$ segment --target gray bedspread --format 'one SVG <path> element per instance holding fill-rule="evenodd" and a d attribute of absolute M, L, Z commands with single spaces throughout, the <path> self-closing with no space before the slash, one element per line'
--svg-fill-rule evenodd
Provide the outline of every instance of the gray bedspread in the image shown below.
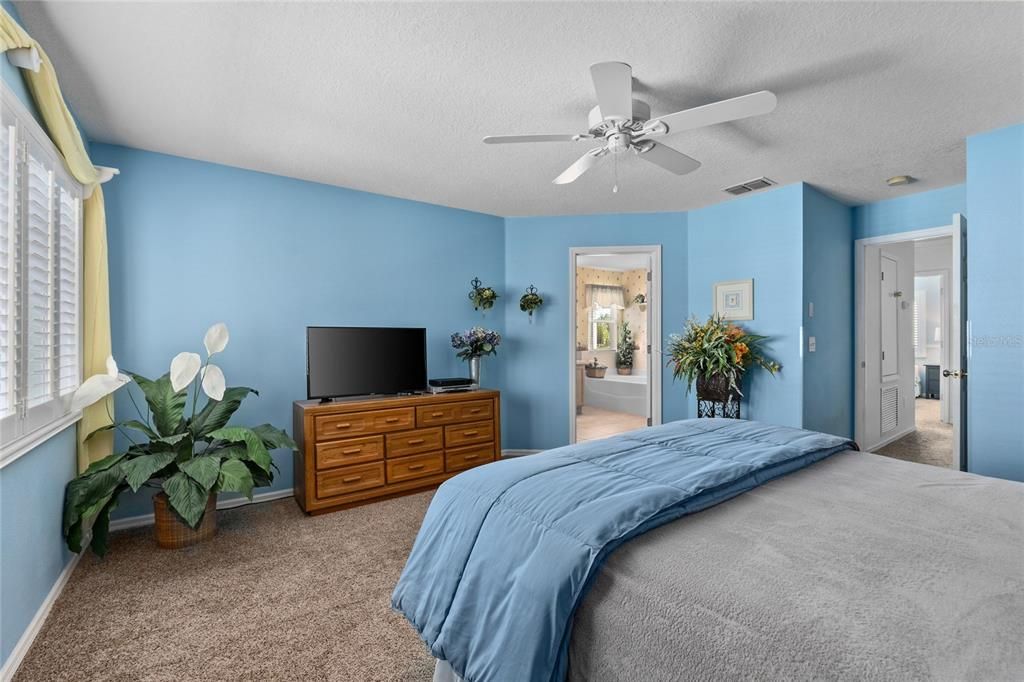
<path fill-rule="evenodd" d="M 857 452 L 847 451 L 711 508 L 652 531 L 620 547 L 607 561 L 576 614 L 570 650 L 570 679 L 609 682 L 617 680 L 853 679 L 1024 680 L 1024 484 L 979 477 Z"/>

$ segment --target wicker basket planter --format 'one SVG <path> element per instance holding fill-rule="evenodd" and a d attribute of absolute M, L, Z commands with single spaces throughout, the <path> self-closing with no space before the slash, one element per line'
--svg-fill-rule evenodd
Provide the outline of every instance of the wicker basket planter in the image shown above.
<path fill-rule="evenodd" d="M 156 541 L 159 547 L 167 549 L 177 549 L 187 547 L 211 539 L 216 533 L 216 493 L 209 496 L 203 519 L 197 528 L 193 529 L 181 521 L 175 512 L 170 508 L 167 496 L 163 491 L 153 497 L 155 518 L 154 524 Z"/>
<path fill-rule="evenodd" d="M 622 367 L 617 367 L 617 373 L 620 375 L 631 375 L 633 368 L 630 366 L 624 366 Z"/>
<path fill-rule="evenodd" d="M 709 400 L 719 402 L 727 402 L 731 399 L 737 401 L 741 399 L 740 393 L 736 390 L 729 387 L 729 379 L 726 375 L 720 374 L 716 374 L 708 377 L 698 376 L 696 380 L 696 388 L 698 400 Z"/>
<path fill-rule="evenodd" d="M 604 378 L 607 370 L 607 366 L 597 366 L 588 364 L 584 366 L 586 376 L 590 378 Z"/>

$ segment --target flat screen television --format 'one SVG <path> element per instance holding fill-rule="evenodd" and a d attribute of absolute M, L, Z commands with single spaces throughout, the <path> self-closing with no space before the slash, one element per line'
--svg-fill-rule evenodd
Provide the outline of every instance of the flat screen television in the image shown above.
<path fill-rule="evenodd" d="M 324 399 L 349 396 L 381 394 L 394 394 L 423 390 L 427 384 L 426 349 L 426 330 L 421 328 L 328 327 L 307 327 L 307 398 L 312 399 Z"/>

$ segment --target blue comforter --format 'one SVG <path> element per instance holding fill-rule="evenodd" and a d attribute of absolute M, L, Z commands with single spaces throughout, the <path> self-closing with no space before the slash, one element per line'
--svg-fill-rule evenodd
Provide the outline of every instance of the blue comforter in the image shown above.
<path fill-rule="evenodd" d="M 850 447 L 853 442 L 835 436 L 748 421 L 721 419 L 680 421 L 472 469 L 444 483 L 433 498 L 391 603 L 411 621 L 435 657 L 446 660 L 467 682 L 542 682 L 565 679 L 572 615 L 606 556 L 623 542 L 660 525 L 708 507 Z"/>

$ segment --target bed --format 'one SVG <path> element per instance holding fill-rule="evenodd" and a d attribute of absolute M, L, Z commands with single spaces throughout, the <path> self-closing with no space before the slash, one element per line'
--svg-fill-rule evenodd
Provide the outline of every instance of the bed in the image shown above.
<path fill-rule="evenodd" d="M 458 575 L 454 588 L 508 624 L 509 655 L 523 657 L 514 638 L 543 645 L 564 636 L 558 660 L 530 668 L 526 676 L 508 676 L 501 660 L 473 664 L 423 623 L 406 598 L 425 599 L 429 610 L 445 603 L 445 581 L 398 583 L 395 604 L 414 622 L 438 659 L 435 681 L 496 679 L 644 680 L 777 678 L 804 679 L 1023 679 L 1024 667 L 1024 485 L 908 463 L 850 450 L 848 442 L 825 440 L 807 442 L 802 460 L 788 471 L 768 470 L 755 484 L 629 536 L 605 554 L 584 580 L 565 628 L 535 628 L 500 609 L 517 600 L 546 602 L 548 584 L 524 577 L 520 566 L 492 565 L 502 589 L 524 582 L 527 590 L 487 603 L 487 580 L 473 573 L 470 562 L 433 557 L 434 568 Z M 686 421 L 627 434 L 603 447 L 625 449 L 650 435 L 694 428 L 716 431 L 719 420 L 703 420 L 696 428 Z M 447 626 L 470 632 L 470 642 L 481 640 L 474 621 L 458 622 L 461 612 L 441 606 Z M 455 496 L 441 496 L 437 517 L 452 519 Z M 502 658 L 507 650 L 485 645 L 483 652 L 469 648 L 470 656 Z M 451 533 L 450 522 L 430 525 L 426 520 L 421 535 Z M 572 447 L 537 456 L 587 459 Z M 489 479 L 503 476 L 500 464 L 490 465 Z M 784 440 L 797 434 L 767 430 Z M 541 565 L 563 565 L 542 556 Z"/>

